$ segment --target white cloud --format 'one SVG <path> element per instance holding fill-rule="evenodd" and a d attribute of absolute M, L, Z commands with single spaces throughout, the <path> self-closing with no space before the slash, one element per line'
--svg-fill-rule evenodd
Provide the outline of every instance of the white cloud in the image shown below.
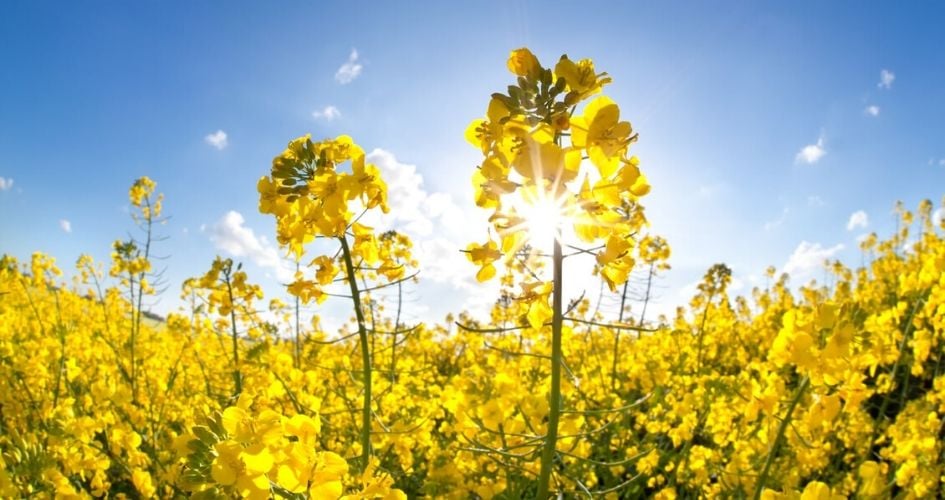
<path fill-rule="evenodd" d="M 935 226 L 940 226 L 942 222 L 945 217 L 945 208 L 938 208 L 933 212 L 932 217 L 932 221 Z"/>
<path fill-rule="evenodd" d="M 886 69 L 882 69 L 880 75 L 880 80 L 877 85 L 879 88 L 890 89 L 896 77 L 894 73 Z"/>
<path fill-rule="evenodd" d="M 61 230 L 67 233 L 71 233 L 72 232 L 72 228 L 70 220 L 62 219 L 60 220 L 59 221 L 59 226 Z"/>
<path fill-rule="evenodd" d="M 4 191 L 12 189 L 14 182 L 13 178 L 8 178 L 0 177 L 0 191 Z"/>
<path fill-rule="evenodd" d="M 827 248 L 822 247 L 819 243 L 810 243 L 806 241 L 802 241 L 789 258 L 783 268 L 783 272 L 787 273 L 796 278 L 800 278 L 802 282 L 811 277 L 813 272 L 822 267 L 826 261 L 844 249 L 844 245 L 840 244 Z"/>
<path fill-rule="evenodd" d="M 875 117 L 879 115 L 880 113 L 880 108 L 876 105 L 870 105 L 865 108 L 864 112 L 868 115 Z"/>
<path fill-rule="evenodd" d="M 341 116 L 340 110 L 336 107 L 332 105 L 329 105 L 321 110 L 315 110 L 312 114 L 313 118 L 318 119 L 323 119 L 327 121 L 331 121 Z"/>
<path fill-rule="evenodd" d="M 335 75 L 335 79 L 341 84 L 348 84 L 358 77 L 361 73 L 363 66 L 357 62 L 359 58 L 358 50 L 352 49 L 348 59 L 345 63 L 340 66 Z"/>
<path fill-rule="evenodd" d="M 423 239 L 416 241 L 413 251 L 421 265 L 421 278 L 431 280 L 435 282 L 451 284 L 463 289 L 478 269 L 466 259 L 465 255 L 460 250 L 462 246 L 457 242 L 438 237 L 430 239 Z"/>
<path fill-rule="evenodd" d="M 866 212 L 862 210 L 858 210 L 851 215 L 846 226 L 848 231 L 852 231 L 858 228 L 865 228 L 869 225 L 869 220 L 868 216 Z"/>
<path fill-rule="evenodd" d="M 825 205 L 825 201 L 821 197 L 817 195 L 808 196 L 807 201 L 808 206 L 813 207 L 821 207 Z"/>
<path fill-rule="evenodd" d="M 402 230 L 413 242 L 412 254 L 421 264 L 419 294 L 430 309 L 424 313 L 426 320 L 439 320 L 447 312 L 467 311 L 479 316 L 486 315 L 497 297 L 497 279 L 481 286 L 475 279 L 476 268 L 461 251 L 471 242 L 485 240 L 487 233 L 487 213 L 474 207 L 460 208 L 449 193 L 429 192 L 424 188 L 424 179 L 415 165 L 401 163 L 392 152 L 381 149 L 375 149 L 366 156 L 366 161 L 377 166 L 388 186 L 388 203 L 391 212 L 382 217 L 375 214 L 364 217 L 363 222 L 379 231 L 390 229 Z"/>
<path fill-rule="evenodd" d="M 455 203 L 448 193 L 428 193 L 423 186 L 423 178 L 414 165 L 399 162 L 393 154 L 382 149 L 375 149 L 366 156 L 366 162 L 375 164 L 379 169 L 388 187 L 388 203 L 391 212 L 385 217 L 387 223 L 403 230 L 412 238 L 423 237 L 430 237 L 435 234 L 442 235 L 441 231 L 434 231 L 434 226 L 439 225 L 438 229 L 442 229 L 455 236 L 464 236 L 463 232 L 466 215 Z"/>
<path fill-rule="evenodd" d="M 796 155 L 795 162 L 799 163 L 803 162 L 809 164 L 814 164 L 826 154 L 824 146 L 825 141 L 823 135 L 821 135 L 815 144 L 808 145 L 801 149 Z"/>
<path fill-rule="evenodd" d="M 281 258 L 278 249 L 274 246 L 264 237 L 257 237 L 252 229 L 245 226 L 245 219 L 240 213 L 231 210 L 212 226 L 208 228 L 210 232 L 210 239 L 217 248 L 235 257 L 246 257 L 259 267 L 274 271 L 276 278 L 283 283 L 288 283 L 294 279 L 294 270 L 287 260 Z"/>
<path fill-rule="evenodd" d="M 228 136 L 223 130 L 219 130 L 215 132 L 207 135 L 204 139 L 206 143 L 215 148 L 219 150 L 222 150 L 228 146 Z"/>

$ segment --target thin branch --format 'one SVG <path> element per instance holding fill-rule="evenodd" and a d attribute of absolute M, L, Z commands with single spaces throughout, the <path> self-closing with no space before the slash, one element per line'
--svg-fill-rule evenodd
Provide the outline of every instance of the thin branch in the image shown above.
<path fill-rule="evenodd" d="M 609 324 L 596 322 L 572 317 L 566 317 L 564 319 L 573 322 L 608 328 L 637 331 L 646 332 L 655 332 L 659 329 L 650 328 L 646 328 L 628 325 Z"/>

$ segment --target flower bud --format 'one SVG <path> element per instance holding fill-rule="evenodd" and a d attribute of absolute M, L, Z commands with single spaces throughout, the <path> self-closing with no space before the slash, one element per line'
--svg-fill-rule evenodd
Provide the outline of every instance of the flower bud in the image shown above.
<path fill-rule="evenodd" d="M 526 48 L 521 48 L 512 51 L 507 62 L 507 66 L 511 72 L 519 76 L 534 77 L 538 75 L 541 69 L 538 59 Z"/>

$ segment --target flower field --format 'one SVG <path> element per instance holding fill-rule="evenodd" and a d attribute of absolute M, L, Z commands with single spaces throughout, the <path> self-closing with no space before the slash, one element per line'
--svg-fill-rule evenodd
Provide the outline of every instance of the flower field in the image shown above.
<path fill-rule="evenodd" d="M 860 242 L 865 264 L 856 270 L 831 261 L 825 283 L 799 284 L 770 268 L 766 283 L 741 296 L 730 292 L 732 272 L 724 263 L 708 268 L 694 298 L 671 317 L 647 317 L 625 306 L 628 279 L 669 273 L 670 246 L 647 221 L 644 203 L 651 194 L 644 163 L 630 152 L 638 137 L 605 87 L 616 84 L 590 60 L 563 57 L 546 67 L 528 49 L 517 49 L 507 59 L 511 84 L 483 100 L 485 113 L 464 132 L 482 162 L 468 170 L 477 205 L 490 216 L 487 234 L 471 234 L 464 252 L 480 283 L 498 279 L 502 289 L 487 320 L 459 311 L 447 322 L 407 324 L 400 289 L 423 277 L 424 262 L 414 259 L 410 233 L 374 231 L 361 217 L 389 213 L 385 180 L 351 136 L 318 140 L 302 135 L 258 171 L 259 212 L 273 217 L 278 245 L 300 266 L 283 297 L 267 297 L 238 262 L 220 257 L 207 264 L 207 272 L 171 289 L 189 306 L 158 320 L 144 313 L 145 300 L 157 294 L 153 228 L 164 221 L 165 204 L 157 183 L 146 177 L 133 181 L 128 200 L 141 237 L 115 241 L 109 264 L 83 257 L 68 269 L 43 252 L 22 263 L 7 255 L 0 260 L 0 485 L 0 497 L 315 498 L 319 499 L 482 498 L 930 498 L 943 492 L 945 447 L 945 222 L 934 222 L 932 201 L 898 209 L 898 231 L 887 237 L 872 235 Z M 622 302 L 618 315 L 601 312 L 598 297 L 564 295 L 570 256 L 592 254 L 601 284 Z M 299 308 L 328 301 L 346 304 L 351 316 L 341 331 L 324 331 L 316 319 L 300 318 Z"/>

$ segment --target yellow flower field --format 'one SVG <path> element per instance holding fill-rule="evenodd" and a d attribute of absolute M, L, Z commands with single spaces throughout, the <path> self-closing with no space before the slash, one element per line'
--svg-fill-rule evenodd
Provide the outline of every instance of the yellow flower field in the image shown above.
<path fill-rule="evenodd" d="M 644 161 L 630 153 L 637 136 L 627 115 L 605 92 L 614 82 L 590 60 L 562 57 L 548 67 L 524 47 L 509 54 L 510 85 L 483 100 L 484 113 L 464 133 L 482 163 L 468 172 L 476 205 L 490 215 L 487 234 L 471 234 L 464 252 L 480 283 L 498 279 L 501 290 L 487 322 L 457 310 L 451 322 L 410 324 L 401 319 L 408 304 L 385 293 L 423 277 L 424 262 L 414 259 L 410 233 L 374 231 L 361 216 L 389 213 L 387 183 L 353 137 L 298 137 L 259 170 L 258 211 L 274 218 L 279 247 L 300 264 L 287 290 L 289 302 L 265 295 L 239 262 L 221 256 L 175 290 L 189 307 L 163 318 L 150 318 L 143 309 L 144 298 L 155 296 L 154 231 L 174 199 L 163 200 L 159 183 L 144 176 L 128 190 L 133 219 L 144 237 L 115 241 L 110 264 L 83 257 L 72 267 L 38 251 L 27 263 L 3 255 L 0 268 L 0 498 L 28 497 L 401 499 L 406 498 L 865 498 L 931 498 L 944 490 L 945 366 L 945 222 L 933 223 L 933 202 L 924 201 L 913 211 L 898 206 L 898 231 L 885 239 L 873 234 L 861 243 L 865 264 L 856 270 L 832 261 L 826 283 L 793 288 L 771 267 L 766 283 L 741 296 L 729 292 L 733 272 L 724 263 L 710 267 L 689 305 L 660 320 L 603 313 L 590 296 L 569 300 L 561 293 L 571 255 L 592 254 L 601 285 L 625 300 L 629 276 L 667 273 L 671 246 L 647 220 L 644 203 L 652 195 Z M 344 331 L 323 331 L 316 321 L 299 321 L 298 307 L 328 301 L 346 304 L 351 314 Z M 332 251 L 318 254 L 310 244 L 317 239 Z"/>

